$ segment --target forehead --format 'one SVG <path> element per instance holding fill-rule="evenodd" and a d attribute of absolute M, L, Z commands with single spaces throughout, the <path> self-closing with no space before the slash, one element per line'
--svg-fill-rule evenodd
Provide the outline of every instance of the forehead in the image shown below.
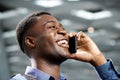
<path fill-rule="evenodd" d="M 46 23 L 47 21 L 51 21 L 58 22 L 58 20 L 54 17 L 50 15 L 43 15 L 37 18 L 38 21 L 41 25 Z"/>
<path fill-rule="evenodd" d="M 54 17 L 50 15 L 42 15 L 38 17 L 37 16 L 37 21 L 35 25 L 34 24 L 34 28 L 33 26 L 32 29 L 35 33 L 39 34 L 44 32 L 45 30 L 45 26 L 46 22 L 52 21 L 53 22 L 57 23 L 58 24 L 59 23 L 57 19 Z"/>

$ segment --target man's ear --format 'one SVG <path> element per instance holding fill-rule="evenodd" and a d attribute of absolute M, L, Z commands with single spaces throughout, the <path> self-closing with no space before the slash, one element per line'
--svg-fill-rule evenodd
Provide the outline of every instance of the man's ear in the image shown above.
<path fill-rule="evenodd" d="M 30 48 L 34 48 L 36 46 L 35 41 L 35 39 L 34 38 L 30 36 L 26 36 L 25 38 L 25 42 L 26 46 Z"/>

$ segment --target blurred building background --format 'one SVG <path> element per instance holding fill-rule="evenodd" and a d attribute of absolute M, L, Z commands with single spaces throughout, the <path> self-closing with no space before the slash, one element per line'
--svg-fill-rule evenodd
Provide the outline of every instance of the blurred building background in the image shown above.
<path fill-rule="evenodd" d="M 82 30 L 84 32 L 88 35 L 94 40 L 106 57 L 107 58 L 111 58 L 113 61 L 116 68 L 120 71 L 120 20 L 120 0 L 0 0 L 0 80 L 9 80 L 10 76 L 11 76 L 18 73 L 24 73 L 24 71 L 27 65 L 30 65 L 29 59 L 21 52 L 17 44 L 16 45 L 15 32 L 15 28 L 18 22 L 24 17 L 32 12 L 37 11 L 47 11 L 51 13 L 59 19 L 65 28 L 69 32 L 74 32 L 72 31 L 78 32 Z M 62 64 L 61 72 L 63 72 L 68 78 L 68 80 L 99 80 L 99 79 L 93 67 L 89 64 L 72 60 L 68 60 Z"/>

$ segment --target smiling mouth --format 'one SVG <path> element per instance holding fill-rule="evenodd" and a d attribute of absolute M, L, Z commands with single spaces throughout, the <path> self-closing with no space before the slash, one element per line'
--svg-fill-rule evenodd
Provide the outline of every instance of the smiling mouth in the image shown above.
<path fill-rule="evenodd" d="M 57 41 L 58 46 L 68 48 L 69 47 L 68 42 L 69 41 L 64 39 L 62 40 Z"/>

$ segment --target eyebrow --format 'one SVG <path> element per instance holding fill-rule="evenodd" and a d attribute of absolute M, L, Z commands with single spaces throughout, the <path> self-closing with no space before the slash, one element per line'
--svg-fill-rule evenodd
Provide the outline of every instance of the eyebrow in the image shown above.
<path fill-rule="evenodd" d="M 46 25 L 48 23 L 57 23 L 54 21 L 47 21 L 42 25 Z"/>
<path fill-rule="evenodd" d="M 52 21 L 47 21 L 42 25 L 46 25 L 48 23 L 55 23 L 57 22 L 50 20 Z M 60 23 L 58 24 L 64 29 L 63 25 Z"/>

